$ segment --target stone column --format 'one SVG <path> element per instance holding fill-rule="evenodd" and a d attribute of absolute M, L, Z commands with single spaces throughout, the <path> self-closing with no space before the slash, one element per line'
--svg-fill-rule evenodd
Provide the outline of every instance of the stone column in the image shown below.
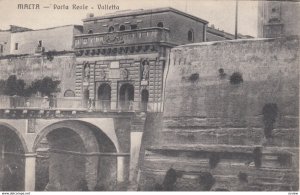
<path fill-rule="evenodd" d="M 120 183 L 124 182 L 125 180 L 125 156 L 117 156 L 117 182 Z"/>
<path fill-rule="evenodd" d="M 131 138 L 130 159 L 130 171 L 129 180 L 131 181 L 135 181 L 136 179 L 137 174 L 138 170 L 138 166 L 139 156 L 141 145 L 142 138 L 143 132 L 131 132 Z"/>
<path fill-rule="evenodd" d="M 25 191 L 34 191 L 35 189 L 35 172 L 36 166 L 35 168 L 36 162 L 36 154 L 34 153 L 27 153 L 29 154 L 25 154 L 25 183 Z"/>

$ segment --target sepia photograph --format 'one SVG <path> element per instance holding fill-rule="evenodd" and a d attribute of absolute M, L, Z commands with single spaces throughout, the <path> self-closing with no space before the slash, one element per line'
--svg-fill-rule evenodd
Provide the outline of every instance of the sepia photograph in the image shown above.
<path fill-rule="evenodd" d="M 295 0 L 91 0 L 0 0 L 0 192 L 32 192 L 133 191 L 215 191 L 240 191 L 271 192 L 277 191 L 298 195 L 299 187 L 299 69 L 300 2 Z"/>

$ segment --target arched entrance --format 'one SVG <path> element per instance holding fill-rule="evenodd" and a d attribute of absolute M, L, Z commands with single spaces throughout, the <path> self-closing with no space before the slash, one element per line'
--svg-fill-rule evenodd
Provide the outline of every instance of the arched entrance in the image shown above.
<path fill-rule="evenodd" d="M 149 98 L 149 93 L 147 89 L 143 89 L 141 95 L 141 110 L 143 111 L 147 111 L 148 100 Z"/>
<path fill-rule="evenodd" d="M 98 89 L 98 94 L 97 109 L 104 110 L 110 110 L 111 100 L 111 88 L 109 84 L 108 83 L 104 83 L 100 85 Z"/>
<path fill-rule="evenodd" d="M 25 157 L 24 159 L 25 150 L 21 141 L 18 135 L 12 130 L 8 127 L 4 125 L 0 125 L 0 182 L 0 191 L 24 191 L 25 165 Z"/>
<path fill-rule="evenodd" d="M 122 110 L 133 110 L 134 94 L 134 87 L 133 85 L 129 83 L 125 83 L 120 87 L 119 104 Z"/>
<path fill-rule="evenodd" d="M 88 108 L 89 104 L 89 98 L 90 100 L 89 95 L 89 90 L 88 89 L 84 89 L 83 94 L 83 106 L 84 108 Z"/>
<path fill-rule="evenodd" d="M 41 131 L 35 142 L 34 148 L 38 155 L 36 171 L 38 177 L 38 173 L 44 174 L 44 179 L 41 183 L 41 177 L 36 179 L 36 190 L 61 191 L 76 191 L 99 190 L 103 189 L 108 190 L 112 187 L 114 189 L 116 182 L 116 167 L 117 162 L 115 156 L 108 158 L 104 156 L 101 156 L 101 153 L 112 153 L 116 152 L 116 148 L 109 138 L 98 128 L 85 122 L 72 120 L 74 121 L 64 121 L 56 123 L 47 127 Z M 39 160 L 43 153 L 45 160 Z"/>

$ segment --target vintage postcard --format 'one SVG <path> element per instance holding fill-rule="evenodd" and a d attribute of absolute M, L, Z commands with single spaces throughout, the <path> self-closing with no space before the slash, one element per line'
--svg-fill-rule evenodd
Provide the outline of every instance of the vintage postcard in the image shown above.
<path fill-rule="evenodd" d="M 298 195 L 299 185 L 299 65 L 300 1 L 208 0 L 85 0 L 0 0 L 0 191 L 146 191 L 285 191 Z"/>

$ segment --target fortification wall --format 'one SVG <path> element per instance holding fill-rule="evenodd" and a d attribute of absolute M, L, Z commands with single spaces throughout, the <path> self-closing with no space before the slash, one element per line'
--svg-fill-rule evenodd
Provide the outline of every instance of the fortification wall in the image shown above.
<path fill-rule="evenodd" d="M 0 79 L 7 79 L 11 75 L 16 75 L 18 79 L 23 79 L 29 85 L 33 80 L 37 79 L 41 79 L 47 76 L 51 77 L 56 80 L 60 80 L 61 82 L 59 86 L 60 90 L 59 97 L 63 97 L 65 90 L 71 90 L 75 93 L 76 70 L 75 67 L 75 56 L 72 54 L 64 54 L 62 55 L 53 55 L 53 59 L 49 60 L 46 55 L 37 55 L 17 56 L 13 56 L 0 59 Z"/>
<path fill-rule="evenodd" d="M 173 189 L 182 190 L 207 190 L 203 172 L 210 172 L 216 181 L 210 190 L 298 190 L 298 185 L 299 109 L 299 40 L 295 36 L 290 38 L 241 40 L 195 44 L 180 46 L 172 49 L 169 61 L 169 70 L 167 70 L 164 102 L 163 127 L 156 138 L 156 144 L 147 148 L 142 168 L 140 183 L 141 189 L 152 190 L 163 182 L 167 170 L 171 167 L 177 171 L 177 182 L 173 185 Z"/>

